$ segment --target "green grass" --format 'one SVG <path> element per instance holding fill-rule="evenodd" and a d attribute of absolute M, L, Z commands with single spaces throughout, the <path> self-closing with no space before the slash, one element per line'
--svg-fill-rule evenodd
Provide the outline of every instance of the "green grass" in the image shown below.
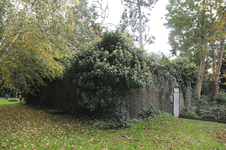
<path fill-rule="evenodd" d="M 0 108 L 1 106 L 12 105 L 21 105 L 21 103 L 19 103 L 19 98 L 11 98 L 7 100 L 3 98 L 0 98 Z M 18 100 L 18 102 L 11 102 L 8 100 Z M 22 100 L 22 104 L 24 104 L 25 103 L 23 98 Z"/>
<path fill-rule="evenodd" d="M 20 105 L 19 100 L 18 98 L 18 102 L 11 102 L 7 100 L 3 99 L 0 99 L 0 108 L 3 104 L 3 106 L 8 105 Z"/>
<path fill-rule="evenodd" d="M 156 121 L 141 124 L 137 126 L 125 129 L 111 130 L 102 130 L 94 128 L 93 127 L 80 122 L 72 116 L 66 115 L 56 115 L 49 113 L 57 110 L 46 110 L 34 109 L 28 106 L 22 105 L 16 106 L 8 106 L 0 107 L 0 148 L 3 149 L 60 149 L 66 149 L 71 150 L 76 149 L 132 149 L 178 149 L 222 149 L 226 149 L 226 125 L 217 123 L 197 121 L 181 119 L 173 117 L 155 120 Z"/>

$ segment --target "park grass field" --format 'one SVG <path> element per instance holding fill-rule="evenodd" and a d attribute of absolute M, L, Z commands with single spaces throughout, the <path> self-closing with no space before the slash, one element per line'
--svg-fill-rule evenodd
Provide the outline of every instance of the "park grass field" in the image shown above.
<path fill-rule="evenodd" d="M 3 99 L 0 99 L 0 108 L 1 106 L 10 105 L 19 105 L 20 104 L 18 100 L 18 102 L 11 102 L 7 100 Z"/>
<path fill-rule="evenodd" d="M 53 109 L 46 110 L 40 109 L 35 109 L 25 105 L 13 105 L 11 106 L 6 106 L 0 107 L 0 148 L 3 149 L 54 149 L 52 150 L 59 149 L 73 150 L 82 149 L 101 149 L 105 150 L 116 149 L 222 149 L 226 149 L 226 124 L 189 120 L 173 117 L 158 119 L 154 121 L 143 123 L 134 127 L 123 129 L 102 130 L 83 123 L 72 116 L 68 115 L 59 115 L 51 113 L 58 111 Z"/>

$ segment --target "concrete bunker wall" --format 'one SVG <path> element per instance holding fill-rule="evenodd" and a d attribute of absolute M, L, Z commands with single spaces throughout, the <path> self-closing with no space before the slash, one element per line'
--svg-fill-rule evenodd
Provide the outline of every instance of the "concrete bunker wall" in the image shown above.
<path fill-rule="evenodd" d="M 164 92 L 164 89 L 159 87 L 157 83 L 158 82 L 157 77 L 158 76 L 154 75 L 152 77 L 152 84 L 140 89 L 134 89 L 130 90 L 126 98 L 126 100 L 128 107 L 129 116 L 130 118 L 134 118 L 138 117 L 139 112 L 140 112 L 144 109 L 150 109 L 152 108 L 164 111 L 173 115 L 173 93 L 168 93 Z M 172 87 L 163 87 L 166 88 L 174 88 Z"/>
<path fill-rule="evenodd" d="M 140 112 L 144 109 L 152 109 L 152 108 L 164 111 L 169 113 L 173 115 L 173 91 L 172 93 L 168 93 L 162 92 L 165 90 L 160 88 L 159 88 L 157 84 L 157 76 L 153 74 L 152 79 L 153 77 L 153 83 L 143 88 L 137 89 L 130 89 L 126 97 L 126 100 L 128 107 L 129 118 L 136 118 Z M 77 105 L 76 100 L 77 102 L 76 89 L 76 88 L 72 86 L 70 82 L 63 80 L 59 80 L 61 81 L 54 81 L 51 88 L 51 98 L 48 104 L 50 106 L 56 109 L 61 109 L 67 112 L 69 112 L 76 111 Z M 180 111 L 183 109 L 184 105 L 184 99 L 181 87 L 180 90 Z M 172 87 L 163 87 L 166 88 L 174 88 Z"/>

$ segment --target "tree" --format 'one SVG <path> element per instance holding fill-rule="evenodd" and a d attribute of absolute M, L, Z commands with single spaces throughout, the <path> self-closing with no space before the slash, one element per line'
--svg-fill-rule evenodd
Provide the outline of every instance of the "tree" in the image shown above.
<path fill-rule="evenodd" d="M 74 5 L 69 7 L 65 16 L 67 23 L 67 25 L 71 25 L 65 30 L 69 30 L 64 36 L 65 40 L 66 39 L 70 38 L 69 44 L 70 43 L 77 49 L 80 45 L 85 43 L 86 42 L 94 40 L 94 38 L 98 37 L 102 37 L 103 28 L 104 23 L 104 19 L 107 17 L 106 13 L 108 9 L 108 7 L 107 6 L 104 10 L 102 6 L 102 0 L 100 4 L 99 0 L 95 1 L 98 5 L 94 5 L 88 6 L 88 1 L 86 0 L 76 0 L 78 1 L 78 5 Z M 101 23 L 96 23 L 96 19 L 101 16 Z M 101 9 L 101 14 L 98 14 L 97 9 Z"/>
<path fill-rule="evenodd" d="M 226 12 L 225 14 L 226 6 L 225 7 L 226 3 L 222 0 L 217 0 L 213 2 L 210 0 L 209 0 L 207 4 L 203 6 L 203 11 L 204 9 L 207 14 L 208 12 L 209 17 L 210 25 L 208 29 L 209 34 L 208 39 L 210 50 L 212 53 L 212 67 L 213 75 L 212 73 L 213 85 L 213 94 L 216 95 L 218 94 L 219 90 L 219 86 L 222 62 L 224 53 L 226 48 L 225 39 L 226 41 Z"/>
<path fill-rule="evenodd" d="M 43 25 L 39 28 L 40 22 L 37 22 L 34 18 L 26 16 L 27 11 L 23 10 L 19 10 L 18 14 L 9 14 L 12 12 L 7 11 L 8 15 L 4 22 L 3 22 L 1 47 L 0 56 L 0 60 L 1 64 L 0 69 L 1 77 L 2 75 L 1 83 L 5 88 L 16 89 L 20 89 L 25 92 L 29 91 L 32 84 L 37 86 L 44 83 L 42 82 L 42 78 L 48 78 L 52 79 L 61 74 L 62 68 L 60 64 L 55 61 L 55 58 L 59 58 L 63 55 L 63 51 L 61 51 L 52 44 L 52 46 L 50 42 L 46 36 L 38 29 L 44 29 Z M 9 10 L 13 10 L 15 6 L 11 5 L 13 6 L 6 8 Z"/>
<path fill-rule="evenodd" d="M 86 37 L 83 38 L 78 29 L 73 25 L 78 18 L 72 14 L 71 8 L 79 4 L 80 1 L 68 0 L 63 1 L 59 0 L 50 0 L 44 1 L 40 0 L 34 1 L 26 0 L 18 1 L 4 0 L 0 2 L 0 23 L 1 21 L 0 30 L 0 82 L 1 88 L 20 89 L 26 92 L 30 91 L 30 86 L 37 86 L 45 84 L 43 81 L 44 78 L 53 79 L 62 76 L 63 65 L 61 62 L 62 58 L 70 57 L 76 48 L 81 44 L 80 39 L 86 39 Z"/>
<path fill-rule="evenodd" d="M 171 0 L 169 5 L 167 5 L 167 9 L 169 12 L 166 16 L 166 20 L 168 21 L 166 25 L 167 27 L 171 28 L 169 39 L 169 42 L 173 49 L 172 48 L 172 53 L 176 54 L 176 51 L 180 51 L 182 56 L 183 55 L 187 55 L 189 57 L 198 53 L 200 62 L 199 80 L 196 91 L 196 96 L 200 96 L 201 92 L 202 83 L 205 64 L 204 62 L 206 55 L 206 34 L 204 31 L 205 25 L 206 27 L 205 20 L 206 16 L 205 13 L 199 13 L 197 12 L 199 5 L 200 1 L 188 0 L 182 0 L 184 1 L 176 0 Z"/>
<path fill-rule="evenodd" d="M 204 72 L 206 64 L 204 63 L 208 63 L 207 59 L 212 60 L 213 65 L 218 62 L 218 65 L 221 60 L 216 60 L 211 52 L 211 40 L 212 34 L 220 31 L 222 29 L 213 30 L 211 29 L 212 23 L 211 13 L 207 10 L 214 4 L 219 3 L 216 1 L 212 2 L 207 0 L 182 0 L 184 1 L 176 0 L 171 0 L 169 5 L 166 7 L 169 12 L 166 16 L 167 22 L 166 26 L 171 28 L 169 39 L 169 42 L 172 47 L 172 53 L 176 54 L 176 51 L 179 51 L 181 55 L 185 55 L 191 58 L 189 59 L 194 59 L 194 57 L 198 58 L 199 62 L 200 69 L 199 74 L 199 81 L 196 88 L 196 97 L 200 97 L 202 85 Z M 218 17 L 220 17 L 217 12 Z M 207 65 L 211 65 L 210 63 Z"/>
<path fill-rule="evenodd" d="M 152 6 L 158 1 L 156 0 L 135 0 L 137 1 L 131 0 L 121 0 L 122 4 L 124 5 L 125 9 L 122 15 L 122 18 L 125 23 L 127 26 L 131 26 L 132 31 L 136 41 L 139 41 L 140 47 L 143 47 L 143 41 L 147 42 L 149 44 L 153 43 L 154 39 L 155 39 L 154 36 L 149 36 L 149 33 L 148 33 L 150 29 L 147 23 L 151 20 L 148 17 L 152 14 L 148 13 L 144 13 L 149 11 L 153 8 Z M 140 21 L 137 21 L 138 20 Z"/>
<path fill-rule="evenodd" d="M 75 5 L 71 7 L 68 11 L 69 12 L 67 15 L 67 23 L 71 25 L 70 36 L 72 43 L 74 40 L 74 45 L 76 48 L 76 49 L 82 44 L 88 41 L 92 41 L 95 37 L 97 37 L 99 32 L 96 30 L 100 30 L 95 26 L 95 21 L 97 18 L 95 9 L 93 5 L 90 7 L 88 7 L 88 1 L 86 0 L 78 0 L 79 5 Z M 68 36 L 69 35 L 65 35 L 67 39 Z"/>

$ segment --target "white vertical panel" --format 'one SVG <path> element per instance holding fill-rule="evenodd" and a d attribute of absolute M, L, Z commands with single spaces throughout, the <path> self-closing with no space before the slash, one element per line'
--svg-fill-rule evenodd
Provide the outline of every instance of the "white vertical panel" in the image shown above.
<path fill-rule="evenodd" d="M 175 117 L 179 117 L 179 106 L 180 108 L 179 104 L 180 106 L 179 95 L 179 88 L 174 88 L 174 115 Z"/>

